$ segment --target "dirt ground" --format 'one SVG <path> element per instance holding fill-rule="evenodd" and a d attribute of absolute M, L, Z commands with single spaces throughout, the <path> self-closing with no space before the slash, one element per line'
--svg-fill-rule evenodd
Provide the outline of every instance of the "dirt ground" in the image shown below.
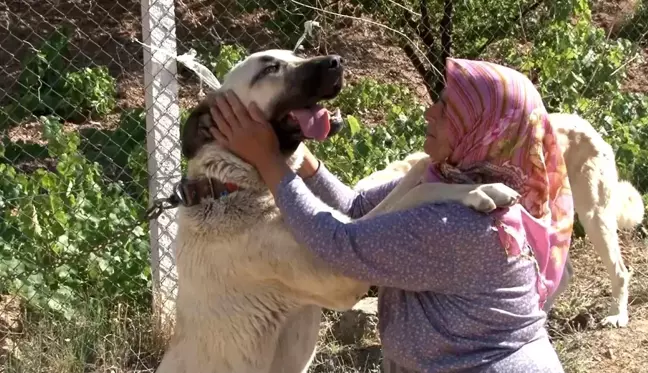
<path fill-rule="evenodd" d="M 627 329 L 612 329 L 601 327 L 598 323 L 606 314 L 610 299 L 610 282 L 600 260 L 587 240 L 578 240 L 571 246 L 570 255 L 574 261 L 575 279 L 569 289 L 560 299 L 550 316 L 549 325 L 550 334 L 555 345 L 568 372 L 576 373 L 589 372 L 631 372 L 636 373 L 645 372 L 648 365 L 648 253 L 645 241 L 635 238 L 623 240 L 622 251 L 625 263 L 633 272 L 630 288 L 630 323 Z"/>

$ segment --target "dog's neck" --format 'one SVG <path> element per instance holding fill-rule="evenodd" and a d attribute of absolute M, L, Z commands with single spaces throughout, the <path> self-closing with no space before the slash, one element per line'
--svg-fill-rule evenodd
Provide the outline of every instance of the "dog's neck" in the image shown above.
<path fill-rule="evenodd" d="M 189 161 L 188 166 L 187 179 L 192 181 L 201 180 L 211 180 L 219 185 L 224 185 L 237 186 L 235 188 L 249 191 L 255 194 L 266 194 L 269 192 L 259 173 L 253 166 L 219 146 L 215 144 L 210 144 L 203 147 L 196 157 Z M 286 160 L 291 169 L 297 170 L 303 161 L 303 144 Z M 205 192 L 211 196 L 211 191 L 205 188 Z"/>
<path fill-rule="evenodd" d="M 200 204 L 203 200 L 210 199 L 215 200 L 228 195 L 241 189 L 239 186 L 233 183 L 223 182 L 217 179 L 205 177 L 191 179 L 183 178 L 179 184 L 175 192 L 175 197 L 186 207 L 191 207 Z"/>

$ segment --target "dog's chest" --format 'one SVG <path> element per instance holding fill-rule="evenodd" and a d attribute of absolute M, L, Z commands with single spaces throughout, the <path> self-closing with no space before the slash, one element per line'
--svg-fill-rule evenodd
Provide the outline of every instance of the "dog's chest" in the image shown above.
<path fill-rule="evenodd" d="M 266 210 L 264 214 L 258 214 L 252 219 L 235 222 L 225 214 L 214 215 L 209 221 L 197 221 L 189 216 L 180 216 L 178 234 L 176 240 L 176 246 L 178 274 L 184 282 L 211 283 L 215 292 L 221 287 L 226 287 L 253 279 L 258 275 L 262 280 L 265 274 L 271 270 L 267 268 L 271 260 L 271 253 L 268 246 L 269 242 L 276 240 L 276 226 L 281 220 L 279 214 Z"/>

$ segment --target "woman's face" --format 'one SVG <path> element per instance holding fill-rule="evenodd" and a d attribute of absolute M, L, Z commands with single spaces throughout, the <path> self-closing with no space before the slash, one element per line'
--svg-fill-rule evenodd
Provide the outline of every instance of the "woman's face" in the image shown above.
<path fill-rule="evenodd" d="M 445 115 L 446 105 L 444 102 L 444 94 L 442 93 L 439 100 L 433 105 L 427 108 L 424 114 L 427 123 L 426 138 L 424 145 L 424 151 L 431 157 L 432 161 L 441 162 L 445 161 L 452 154 L 448 139 L 449 124 Z"/>

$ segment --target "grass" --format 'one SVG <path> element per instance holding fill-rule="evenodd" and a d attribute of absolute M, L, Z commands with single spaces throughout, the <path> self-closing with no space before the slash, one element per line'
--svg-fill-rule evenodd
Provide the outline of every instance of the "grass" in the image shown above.
<path fill-rule="evenodd" d="M 94 372 L 128 373 L 153 372 L 162 356 L 166 342 L 165 333 L 160 332 L 149 312 L 136 311 L 126 305 L 117 305 L 113 311 L 109 311 L 93 309 L 81 310 L 70 323 L 53 317 L 41 317 L 36 313 L 26 313 L 26 317 L 19 322 L 21 325 L 3 338 L 6 353 L 4 357 L 4 370 L 0 365 L 0 372 L 15 373 L 86 373 Z"/>
<path fill-rule="evenodd" d="M 150 312 L 139 312 L 125 305 L 119 305 L 112 311 L 92 309 L 81 310 L 71 323 L 23 311 L 15 303 L 5 297 L 0 300 L 0 372 L 15 373 L 134 373 L 153 372 L 162 356 L 167 334 L 160 332 L 153 322 Z M 634 271 L 630 291 L 630 326 L 625 329 L 608 329 L 598 326 L 598 321 L 605 316 L 609 303 L 610 289 L 606 271 L 587 240 L 576 240 L 571 250 L 576 276 L 568 291 L 560 298 L 550 317 L 548 327 L 554 344 L 568 373 L 602 372 L 611 373 L 625 372 L 634 373 L 645 372 L 648 361 L 648 252 L 645 248 L 646 243 L 637 238 L 625 239 L 622 249 L 626 263 Z M 342 342 L 339 336 L 339 313 L 326 312 L 322 323 L 320 343 L 311 369 L 312 373 L 331 373 L 380 372 L 380 345 L 374 331 L 352 343 Z"/>

